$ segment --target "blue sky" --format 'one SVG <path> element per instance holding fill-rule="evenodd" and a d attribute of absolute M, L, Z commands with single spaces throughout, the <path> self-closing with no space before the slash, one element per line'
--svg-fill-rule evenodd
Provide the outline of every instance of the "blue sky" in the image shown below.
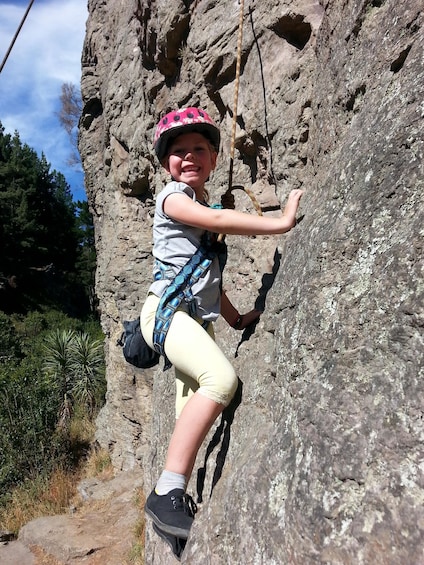
<path fill-rule="evenodd" d="M 79 88 L 81 73 L 81 56 L 87 17 L 87 0 L 35 0 L 4 67 L 0 75 L 0 120 L 7 133 L 19 132 L 21 141 L 29 145 L 40 156 L 43 151 L 51 167 L 64 175 L 71 188 L 75 200 L 85 199 L 83 176 L 82 170 L 77 170 L 67 164 L 72 149 L 68 136 L 61 126 L 55 113 L 60 109 L 61 85 L 66 82 L 76 84 Z M 28 6 L 30 0 L 0 0 L 0 61 L 4 58 Z"/>

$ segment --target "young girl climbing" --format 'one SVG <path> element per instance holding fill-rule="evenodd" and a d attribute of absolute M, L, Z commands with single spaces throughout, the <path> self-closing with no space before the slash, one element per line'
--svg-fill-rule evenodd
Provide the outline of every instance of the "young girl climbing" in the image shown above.
<path fill-rule="evenodd" d="M 176 423 L 169 445 L 164 469 L 146 502 L 145 511 L 152 518 L 156 532 L 187 539 L 194 517 L 194 512 L 185 493 L 199 448 L 217 417 L 230 402 L 238 386 L 237 376 L 231 364 L 214 341 L 213 324 L 220 314 L 234 329 L 243 329 L 259 317 L 261 313 L 254 309 L 242 317 L 222 290 L 219 260 L 215 257 L 206 271 L 191 288 L 195 309 L 183 301 L 173 315 L 164 344 L 165 357 L 175 367 L 176 387 Z M 302 190 L 292 190 L 281 217 L 268 217 L 252 215 L 231 209 L 216 209 L 208 206 L 205 184 L 216 165 L 220 141 L 219 129 L 207 114 L 199 108 L 186 108 L 171 112 L 161 119 L 156 129 L 154 145 L 157 158 L 173 179 L 160 193 L 157 199 L 153 228 L 155 265 L 154 279 L 141 313 L 141 327 L 144 338 L 152 348 L 156 313 L 160 299 L 172 279 L 197 251 L 205 232 L 245 235 L 283 234 L 294 227 Z"/>

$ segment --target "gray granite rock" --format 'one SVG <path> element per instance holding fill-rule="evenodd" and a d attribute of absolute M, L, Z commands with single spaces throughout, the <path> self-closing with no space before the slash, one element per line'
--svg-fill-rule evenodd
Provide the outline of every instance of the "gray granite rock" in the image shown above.
<path fill-rule="evenodd" d="M 419 0 L 260 1 L 246 5 L 233 182 L 252 188 L 267 214 L 275 214 L 293 187 L 305 189 L 298 226 L 284 237 L 227 238 L 230 255 L 224 285 L 241 312 L 256 304 L 266 308 L 253 332 L 236 333 L 220 321 L 217 325 L 218 340 L 237 369 L 241 381 L 240 398 L 211 432 L 198 459 L 190 489 L 202 501 L 182 562 L 194 564 L 391 564 L 424 562 L 423 533 L 423 113 L 423 12 Z M 85 105 L 80 130 L 80 145 L 90 206 L 94 215 L 98 256 L 97 287 L 103 328 L 107 336 L 107 402 L 98 420 L 97 439 L 109 448 L 117 470 L 142 466 L 147 491 L 161 468 L 174 419 L 172 373 L 159 370 L 139 371 L 125 364 L 117 344 L 122 320 L 137 317 L 149 284 L 151 272 L 151 233 L 154 199 L 167 179 L 154 159 L 151 143 L 154 126 L 162 112 L 181 105 L 203 105 L 221 126 L 223 138 L 219 169 L 209 183 L 212 200 L 219 200 L 228 179 L 239 3 L 216 0 L 189 2 L 90 0 L 83 60 L 82 90 Z M 170 563 L 167 547 L 148 528 L 147 563 Z M 237 208 L 256 212 L 242 191 L 236 191 Z"/>

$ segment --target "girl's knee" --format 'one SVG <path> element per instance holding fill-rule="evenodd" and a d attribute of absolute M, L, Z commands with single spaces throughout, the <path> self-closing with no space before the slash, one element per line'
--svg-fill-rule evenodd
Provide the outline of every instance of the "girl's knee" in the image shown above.
<path fill-rule="evenodd" d="M 239 383 L 237 376 L 235 372 L 234 371 L 229 382 L 228 391 L 228 399 L 229 397 L 228 403 L 231 401 L 236 393 Z"/>
<path fill-rule="evenodd" d="M 201 387 L 201 393 L 218 403 L 223 405 L 228 406 L 235 394 L 238 387 L 238 379 L 235 372 L 231 366 L 231 369 L 221 373 L 217 376 L 207 379 L 206 382 L 202 382 Z"/>

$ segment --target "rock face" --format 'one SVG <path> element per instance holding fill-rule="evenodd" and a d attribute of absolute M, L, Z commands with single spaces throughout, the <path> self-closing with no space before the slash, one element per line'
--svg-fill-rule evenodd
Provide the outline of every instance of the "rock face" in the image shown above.
<path fill-rule="evenodd" d="M 423 284 L 423 213 L 424 19 L 421 0 L 306 0 L 302 1 L 254 0 L 245 7 L 233 183 L 251 188 L 266 214 L 276 214 L 292 188 L 304 188 L 300 223 L 283 237 L 227 238 L 230 256 L 224 279 L 229 295 L 242 313 L 256 305 L 266 308 L 256 327 L 241 334 L 217 322 L 218 340 L 240 374 L 239 394 L 212 432 L 198 458 L 190 488 L 201 504 L 182 562 L 194 564 L 374 564 L 424 563 Z M 82 88 L 84 107 L 79 136 L 89 202 L 94 215 L 98 257 L 97 290 L 107 344 L 108 400 L 98 420 L 97 440 L 110 449 L 116 469 L 143 468 L 147 493 L 161 468 L 174 419 L 172 371 L 139 371 L 126 365 L 116 344 L 123 320 L 137 317 L 151 278 L 151 233 L 154 199 L 167 179 L 154 159 L 151 143 L 154 126 L 162 113 L 181 105 L 202 105 L 221 126 L 223 138 L 219 167 L 210 184 L 211 199 L 217 201 L 228 183 L 229 159 L 240 4 L 235 1 L 91 0 L 83 56 Z M 153 564 L 170 563 L 169 549 L 148 528 L 146 562 Z M 237 208 L 256 213 L 244 191 L 235 191 Z"/>

